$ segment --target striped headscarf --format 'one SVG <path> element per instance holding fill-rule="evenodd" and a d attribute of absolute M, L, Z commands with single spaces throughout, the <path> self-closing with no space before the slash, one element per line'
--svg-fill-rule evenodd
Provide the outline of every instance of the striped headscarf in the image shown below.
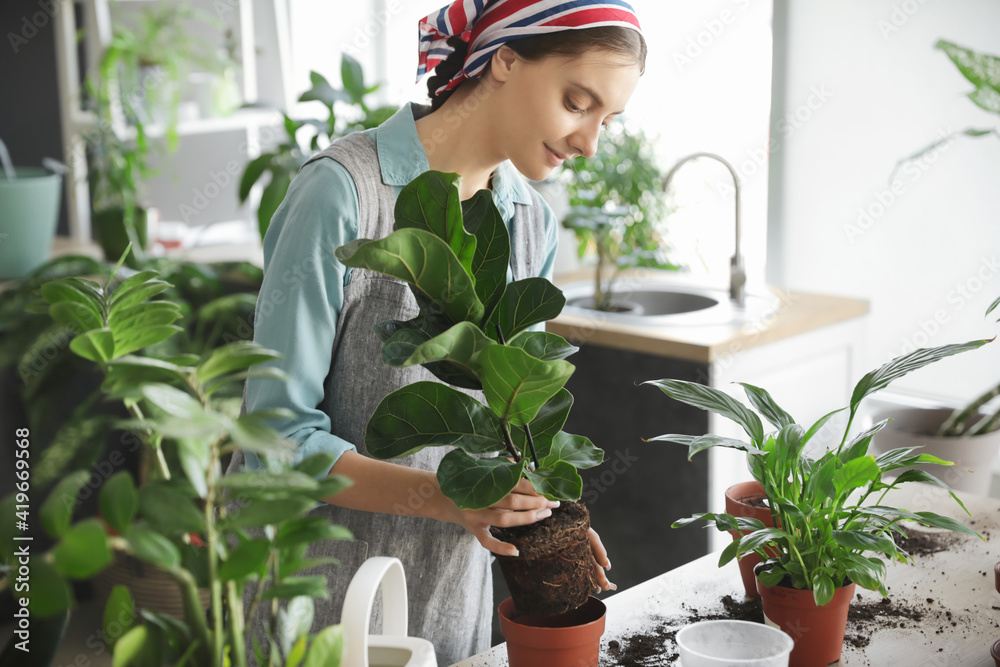
<path fill-rule="evenodd" d="M 474 79 L 480 76 L 496 50 L 505 43 L 516 39 L 565 30 L 606 26 L 618 26 L 640 30 L 639 22 L 631 6 L 623 0 L 457 0 L 421 19 L 419 23 L 419 61 L 417 81 L 454 51 L 447 43 L 448 37 L 457 36 L 470 44 L 464 66 L 453 78 L 434 92 L 438 94 L 456 87 L 465 79 Z"/>

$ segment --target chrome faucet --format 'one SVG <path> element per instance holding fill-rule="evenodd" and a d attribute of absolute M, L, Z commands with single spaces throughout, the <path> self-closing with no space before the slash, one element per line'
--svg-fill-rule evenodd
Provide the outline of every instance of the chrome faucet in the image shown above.
<path fill-rule="evenodd" d="M 733 167 L 723 158 L 713 153 L 699 152 L 683 158 L 672 167 L 665 177 L 663 187 L 664 193 L 668 190 L 672 177 L 681 166 L 690 160 L 701 157 L 706 157 L 714 159 L 724 164 L 732 175 L 735 191 L 735 252 L 731 259 L 730 274 L 730 298 L 740 307 L 745 306 L 745 292 L 746 274 L 741 254 L 740 196 L 738 177 Z"/>

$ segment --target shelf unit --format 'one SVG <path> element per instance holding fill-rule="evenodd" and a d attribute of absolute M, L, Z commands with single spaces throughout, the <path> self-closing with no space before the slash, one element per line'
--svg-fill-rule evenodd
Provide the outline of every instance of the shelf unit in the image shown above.
<path fill-rule="evenodd" d="M 180 122 L 175 129 L 179 138 L 177 151 L 156 165 L 160 174 L 148 180 L 148 201 L 166 219 L 187 221 L 185 211 L 197 210 L 196 226 L 241 220 L 255 229 L 254 215 L 260 192 L 259 184 L 245 207 L 237 205 L 238 174 L 231 173 L 236 162 L 241 173 L 244 164 L 267 149 L 268 139 L 281 130 L 282 112 L 290 108 L 294 100 L 290 85 L 291 56 L 287 0 L 193 0 L 192 6 L 217 18 L 234 32 L 240 46 L 240 90 L 243 103 L 256 105 L 226 117 L 202 118 Z M 86 133 L 97 128 L 97 118 L 81 106 L 81 80 L 94 73 L 113 35 L 112 1 L 117 12 L 127 13 L 171 0 L 61 0 L 55 15 L 57 72 L 66 163 L 72 171 L 66 180 L 70 238 L 83 243 L 91 239 L 91 212 L 85 148 Z M 124 140 L 136 136 L 121 115 L 112 119 L 112 130 Z M 155 139 L 165 135 L 163 125 L 146 124 L 147 135 Z M 205 189 L 216 193 L 204 208 L 193 207 Z M 83 34 L 82 49 L 78 51 L 77 32 Z"/>

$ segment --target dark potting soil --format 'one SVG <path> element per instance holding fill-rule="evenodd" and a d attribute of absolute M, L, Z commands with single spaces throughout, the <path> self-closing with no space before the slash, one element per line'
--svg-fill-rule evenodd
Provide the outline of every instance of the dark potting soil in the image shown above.
<path fill-rule="evenodd" d="M 582 502 L 570 503 L 564 502 L 546 519 L 529 525 L 509 528 L 491 528 L 491 533 L 499 540 L 513 544 L 519 549 L 518 558 L 496 556 L 519 615 L 538 616 L 549 616 L 569 611 L 582 605 L 590 595 L 599 590 L 594 571 L 594 562 L 588 536 L 590 524 L 588 510 Z"/>
<path fill-rule="evenodd" d="M 676 633 L 685 626 L 703 620 L 742 620 L 762 623 L 764 618 L 760 598 L 733 599 L 729 594 L 721 599 L 723 610 L 707 612 L 691 610 L 684 616 L 661 617 L 655 620 L 651 627 L 635 634 L 609 638 L 601 653 L 608 658 L 601 662 L 602 667 L 655 667 L 672 665 L 680 659 L 676 643 Z M 951 611 L 939 609 L 931 598 L 923 605 L 883 598 L 863 601 L 859 594 L 849 607 L 845 645 L 861 649 L 867 647 L 871 637 L 877 630 L 891 628 L 912 628 L 919 624 L 941 633 L 945 627 L 958 624 Z"/>
<path fill-rule="evenodd" d="M 909 529 L 905 538 L 899 534 L 893 536 L 896 545 L 914 557 L 928 555 L 947 550 L 959 540 L 959 536 L 954 533 L 936 533 Z"/>

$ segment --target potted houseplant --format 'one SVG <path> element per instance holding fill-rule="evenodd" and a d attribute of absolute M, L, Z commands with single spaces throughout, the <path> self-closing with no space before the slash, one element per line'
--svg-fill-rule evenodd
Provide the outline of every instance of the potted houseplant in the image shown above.
<path fill-rule="evenodd" d="M 300 574 L 318 562 L 302 558 L 304 547 L 312 541 L 348 537 L 346 530 L 304 515 L 317 503 L 347 486 L 347 479 L 320 474 L 331 461 L 321 453 L 292 465 L 289 459 L 290 444 L 264 423 L 276 411 L 259 411 L 234 416 L 221 407 L 219 397 L 234 394 L 248 376 L 282 377 L 278 371 L 256 365 L 276 358 L 276 354 L 251 342 L 234 342 L 199 355 L 184 354 L 159 357 L 141 353 L 179 333 L 180 305 L 156 297 L 171 286 L 149 270 L 115 282 L 123 257 L 103 284 L 73 276 L 45 282 L 35 308 L 47 308 L 55 320 L 75 326 L 76 333 L 69 345 L 73 352 L 101 369 L 103 396 L 122 401 L 132 418 L 119 425 L 138 435 L 156 463 L 156 478 L 138 485 L 126 470 L 104 479 L 99 496 L 100 516 L 72 522 L 78 493 L 91 477 L 86 468 L 64 476 L 40 507 L 40 525 L 57 542 L 47 553 L 33 555 L 31 587 L 20 602 L 37 619 L 63 616 L 73 603 L 68 581 L 92 578 L 113 562 L 115 552 L 124 552 L 172 578 L 182 595 L 182 618 L 146 609 L 139 613 L 127 588 L 116 586 L 107 600 L 103 638 L 113 650 L 115 664 L 153 666 L 180 664 L 214 666 L 247 664 L 242 593 L 247 581 L 261 581 L 251 613 L 267 614 L 266 641 L 267 652 L 258 651 L 257 664 L 338 664 L 340 647 L 339 628 L 331 626 L 310 637 L 312 597 L 325 596 L 324 577 Z M 28 505 L 29 485 L 0 501 L 4 511 L 2 558 L 6 564 L 14 563 L 14 536 L 26 529 L 14 525 L 17 507 Z M 221 458 L 236 446 L 268 456 L 269 470 L 222 476 Z M 29 450 L 31 429 L 20 429 L 18 447 Z M 199 582 L 209 593 L 208 614 L 198 598 Z M 249 537 L 248 530 L 268 526 L 261 536 Z M 279 612 L 281 600 L 289 601 L 288 610 Z"/>
<path fill-rule="evenodd" d="M 666 257 L 663 221 L 669 213 L 662 187 L 664 174 L 657 161 L 652 143 L 641 129 L 629 127 L 623 120 L 615 120 L 606 128 L 593 158 L 578 157 L 568 162 L 560 177 L 564 180 L 571 207 L 562 224 L 573 231 L 578 241 L 578 254 L 582 259 L 591 248 L 596 255 L 593 296 L 572 304 L 603 311 L 634 312 L 637 306 L 628 301 L 627 294 L 615 296 L 614 282 L 622 270 L 635 267 L 669 270 L 680 268 Z"/>
<path fill-rule="evenodd" d="M 544 616 L 573 611 L 584 605 L 597 588 L 588 537 L 590 516 L 580 500 L 583 485 L 578 470 L 600 464 L 604 454 L 586 438 L 561 431 L 574 399 L 563 386 L 574 368 L 565 358 L 577 350 L 559 336 L 529 328 L 559 314 L 565 302 L 561 292 L 546 279 L 534 277 L 505 283 L 511 249 L 507 230 L 488 189 L 463 202 L 459 198 L 459 175 L 428 171 L 403 188 L 396 201 L 394 232 L 380 240 L 359 239 L 338 248 L 335 255 L 346 266 L 376 271 L 408 283 L 421 312 L 413 320 L 377 323 L 374 333 L 382 340 L 382 361 L 394 366 L 422 365 L 443 382 L 418 381 L 390 393 L 379 403 L 368 423 L 364 440 L 368 453 L 380 459 L 400 458 L 427 446 L 453 446 L 436 471 L 442 492 L 462 509 L 484 508 L 499 502 L 524 477 L 547 499 L 563 501 L 550 517 L 529 527 L 493 531 L 495 536 L 518 547 L 519 557 L 498 557 L 518 614 Z M 589 647 L 595 660 L 603 620 Z M 514 613 L 501 603 L 501 615 Z M 545 586 L 545 581 L 559 581 L 560 586 Z"/>
<path fill-rule="evenodd" d="M 986 413 L 982 410 L 1000 391 L 1000 384 L 988 388 L 966 405 L 953 410 L 944 408 L 940 409 L 909 408 L 894 411 L 895 421 L 887 427 L 876 447 L 924 446 L 926 450 L 954 461 L 957 468 L 948 471 L 947 480 L 953 488 L 979 494 L 986 494 L 990 489 L 992 463 L 1000 450 L 1000 406 Z M 939 40 L 934 47 L 942 50 L 975 88 L 968 96 L 979 108 L 1000 115 L 997 93 L 1000 88 L 1000 60 L 997 56 L 974 51 L 945 40 Z M 921 157 L 959 134 L 975 138 L 1000 135 L 996 128 L 967 128 L 947 136 L 899 162 L 895 168 Z M 1000 303 L 999 298 L 986 309 L 987 317 Z M 883 411 L 872 415 L 876 422 L 885 416 Z"/>
<path fill-rule="evenodd" d="M 732 447 L 746 452 L 751 475 L 763 487 L 774 526 L 766 527 L 760 520 L 723 514 L 701 513 L 675 522 L 677 528 L 702 519 L 720 530 L 753 530 L 730 544 L 721 554 L 719 566 L 752 551 L 764 561 L 757 567 L 757 583 L 766 617 L 796 639 L 790 665 L 825 665 L 840 658 L 848 608 L 856 584 L 887 596 L 885 557 L 905 562 L 911 557 L 892 540 L 893 533 L 903 533 L 900 522 L 905 521 L 975 535 L 979 534 L 957 521 L 931 512 L 916 512 L 881 504 L 886 493 L 904 482 L 926 482 L 949 488 L 932 475 L 920 470 L 909 470 L 888 481 L 886 474 L 919 463 L 951 465 L 948 461 L 907 448 L 895 449 L 877 457 L 868 452 L 872 438 L 887 425 L 882 421 L 849 439 L 852 422 L 863 399 L 903 375 L 945 357 L 986 344 L 985 340 L 920 350 L 904 355 L 865 375 L 855 387 L 848 407 L 832 411 L 807 428 L 796 423 L 764 389 L 741 382 L 755 411 L 721 391 L 695 383 L 668 379 L 647 381 L 672 398 L 714 412 L 740 424 L 749 436 L 749 442 L 712 435 L 692 436 L 668 434 L 655 439 L 688 445 L 690 455 L 712 446 Z M 838 448 L 814 455 L 809 453 L 810 441 L 833 416 L 846 410 L 848 418 Z M 766 432 L 757 411 L 773 425 L 774 431 Z M 952 491 L 951 496 L 964 508 L 960 500 Z"/>
<path fill-rule="evenodd" d="M 341 65 L 342 90 L 333 88 L 324 76 L 314 71 L 310 72 L 312 87 L 298 98 L 300 102 L 317 101 L 326 109 L 326 120 L 293 119 L 286 115 L 284 123 L 287 139 L 275 148 L 256 157 L 247 164 L 241 177 L 239 192 L 240 203 L 246 203 L 253 185 L 267 175 L 267 183 L 262 192 L 257 213 L 259 230 L 262 240 L 274 213 L 286 194 L 292 178 L 312 153 L 326 147 L 332 140 L 356 130 L 370 129 L 379 125 L 395 112 L 395 107 L 369 107 L 364 98 L 378 89 L 378 84 L 369 87 L 365 84 L 363 71 L 359 62 L 344 52 Z M 305 146 L 298 139 L 299 131 L 308 126 L 314 132 Z"/>

